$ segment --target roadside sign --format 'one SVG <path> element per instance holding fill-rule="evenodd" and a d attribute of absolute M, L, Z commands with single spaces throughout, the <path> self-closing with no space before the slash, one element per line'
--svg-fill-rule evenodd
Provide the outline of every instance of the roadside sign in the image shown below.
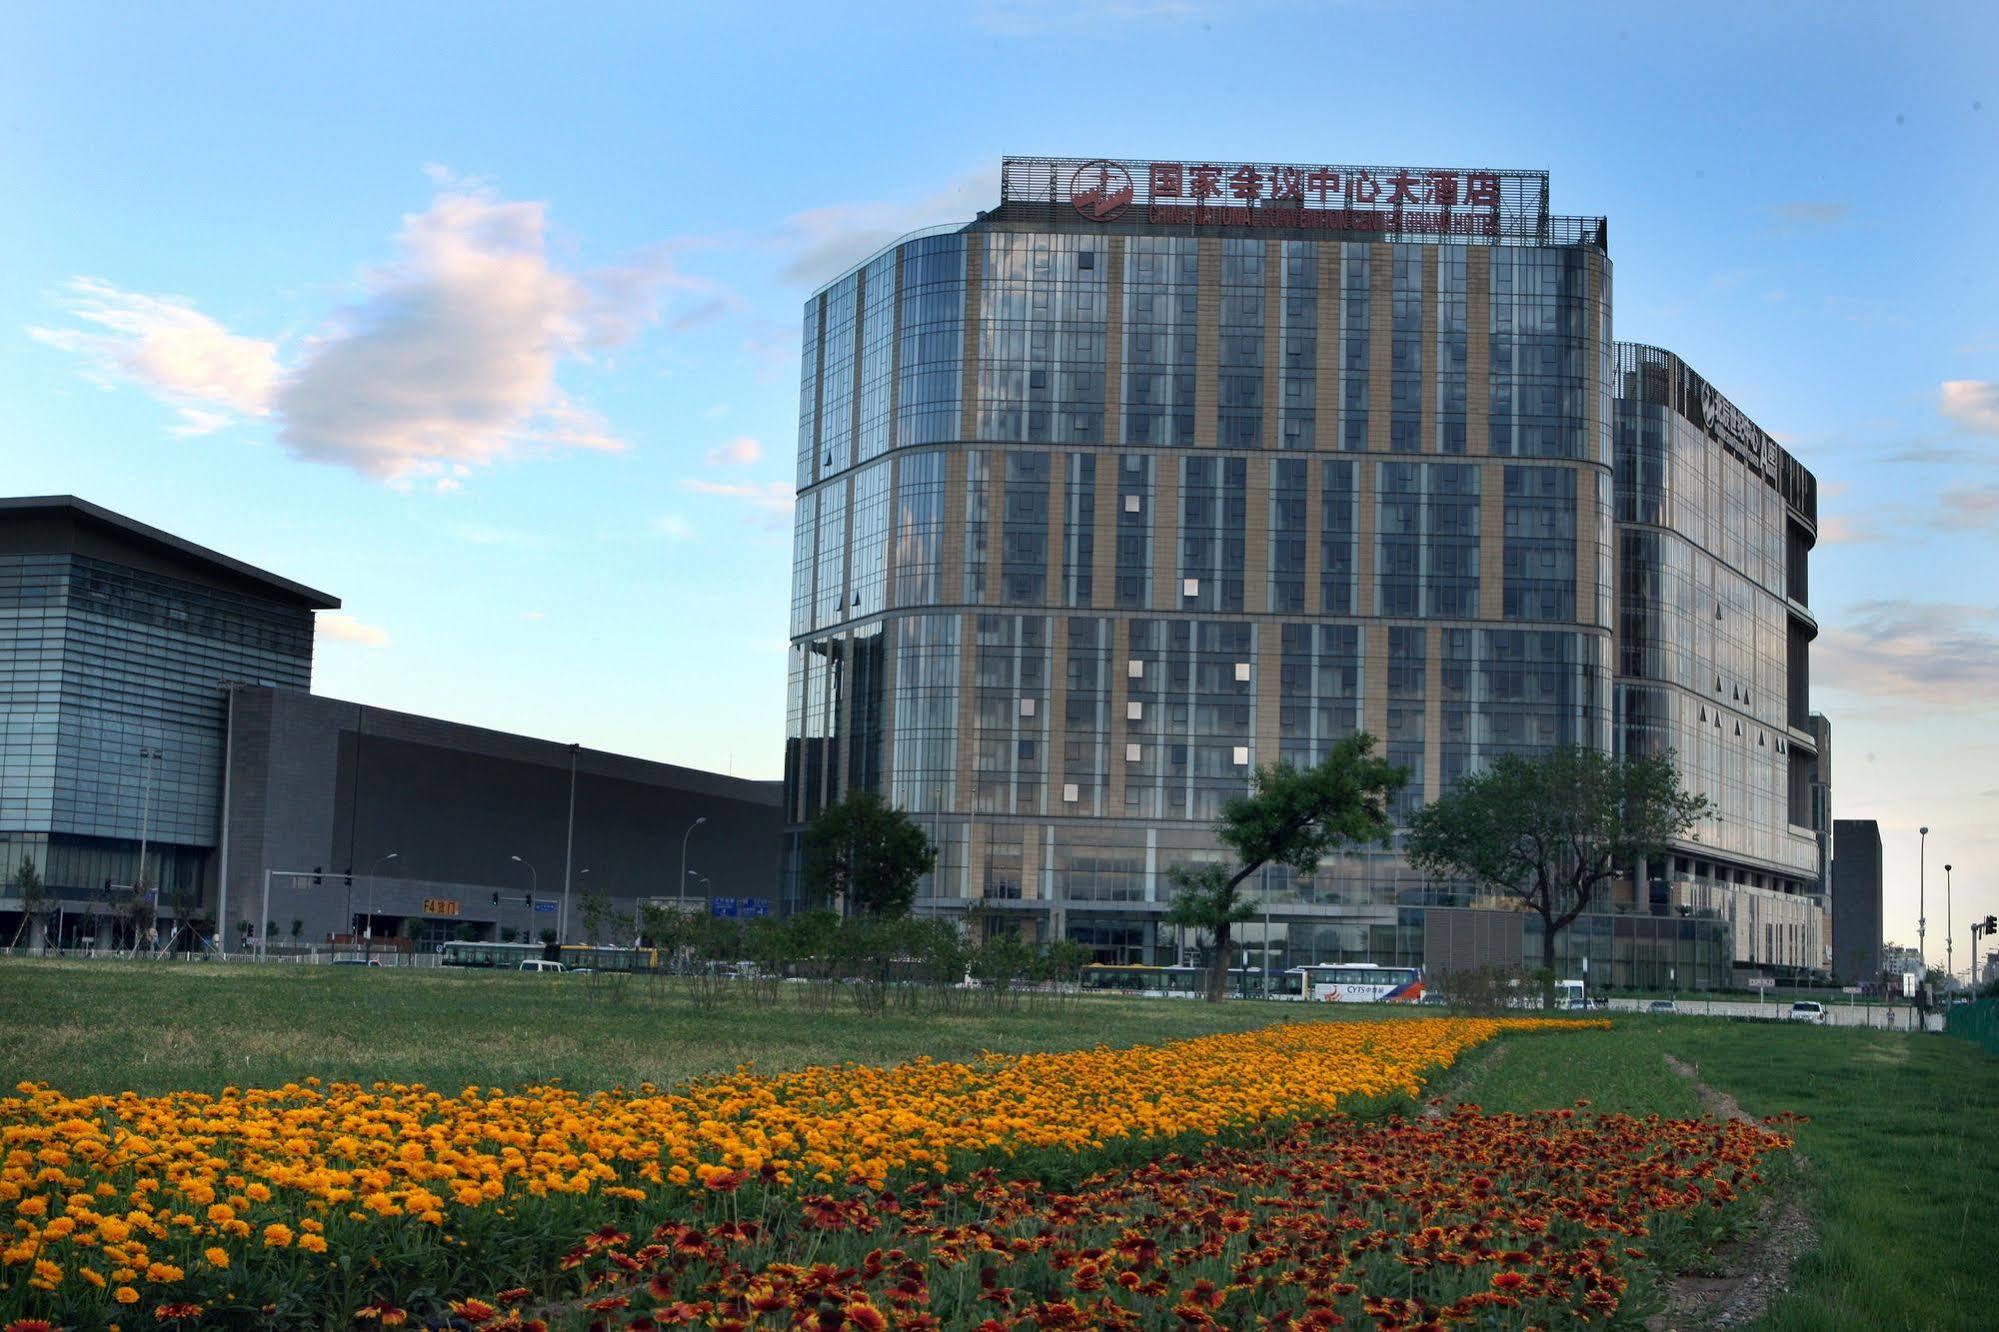
<path fill-rule="evenodd" d="M 771 914 L 771 903 L 769 899 L 751 897 L 741 899 L 740 908 L 740 913 L 744 918 L 766 917 Z"/>
<path fill-rule="evenodd" d="M 552 900 L 537 900 L 532 907 L 536 914 L 554 914 L 557 910 L 557 903 Z"/>
<path fill-rule="evenodd" d="M 1766 989 L 1773 988 L 1775 983 L 1771 977 L 1754 976 L 1747 979 L 1748 988 L 1757 989 Z"/>
<path fill-rule="evenodd" d="M 738 914 L 738 899 L 731 897 L 713 897 L 709 899 L 711 916 L 722 918 L 736 918 Z"/>

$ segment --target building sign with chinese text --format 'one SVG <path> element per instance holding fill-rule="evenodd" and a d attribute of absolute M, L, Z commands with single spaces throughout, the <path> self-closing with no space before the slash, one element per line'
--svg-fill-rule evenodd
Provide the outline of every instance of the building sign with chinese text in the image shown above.
<path fill-rule="evenodd" d="M 422 903 L 425 915 L 453 917 L 460 915 L 460 905 L 458 901 L 451 899 L 425 898 Z"/>
<path fill-rule="evenodd" d="M 1229 225 L 1532 240 L 1546 233 L 1548 221 L 1548 176 L 1541 171 L 1007 157 L 1002 164 L 1002 204 L 1068 205 L 1084 220 L 1108 224 L 1131 215 L 1150 225 Z"/>

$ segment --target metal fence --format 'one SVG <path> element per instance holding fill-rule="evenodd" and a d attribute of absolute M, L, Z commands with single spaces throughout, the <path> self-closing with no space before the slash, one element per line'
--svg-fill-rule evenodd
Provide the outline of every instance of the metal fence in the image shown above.
<path fill-rule="evenodd" d="M 1981 1000 L 1970 1003 L 1950 1006 L 1945 1018 L 1945 1033 L 1976 1043 L 1991 1054 L 1999 1055 L 1999 1000 Z"/>

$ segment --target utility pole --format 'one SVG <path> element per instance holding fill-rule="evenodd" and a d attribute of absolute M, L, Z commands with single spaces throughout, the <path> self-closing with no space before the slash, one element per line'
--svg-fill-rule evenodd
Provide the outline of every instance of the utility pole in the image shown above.
<path fill-rule="evenodd" d="M 1955 983 L 1954 960 L 1954 943 L 1952 925 L 1951 865 L 1947 863 L 1944 867 L 1946 875 L 1946 974 L 1949 979 L 1949 984 L 1954 987 Z"/>
<path fill-rule="evenodd" d="M 150 811 L 150 793 L 153 777 L 153 762 L 163 758 L 163 751 L 156 747 L 142 745 L 138 752 L 142 765 L 142 804 L 141 833 L 135 886 L 143 894 L 147 888 L 146 870 L 148 854 Z"/>
<path fill-rule="evenodd" d="M 1919 907 L 1918 936 L 1919 970 L 1923 975 L 1927 975 L 1927 963 L 1925 939 L 1926 933 L 1926 900 L 1924 879 L 1926 866 L 1926 838 L 1928 829 L 1925 825 L 1919 828 Z"/>

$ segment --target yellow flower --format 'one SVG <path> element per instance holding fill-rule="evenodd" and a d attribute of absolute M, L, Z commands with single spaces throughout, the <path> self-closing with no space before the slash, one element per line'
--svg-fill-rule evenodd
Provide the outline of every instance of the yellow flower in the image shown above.
<path fill-rule="evenodd" d="M 138 1291 L 130 1286 L 120 1286 L 113 1293 L 114 1300 L 121 1305 L 132 1305 L 137 1303 L 140 1298 Z"/>
<path fill-rule="evenodd" d="M 271 1223 L 263 1229 L 263 1244 L 267 1247 L 288 1247 L 293 1239 L 293 1233 L 290 1228 L 281 1223 Z"/>
<path fill-rule="evenodd" d="M 226 1250 L 218 1246 L 213 1246 L 204 1250 L 204 1257 L 209 1264 L 218 1269 L 227 1269 L 230 1265 L 230 1256 Z"/>

